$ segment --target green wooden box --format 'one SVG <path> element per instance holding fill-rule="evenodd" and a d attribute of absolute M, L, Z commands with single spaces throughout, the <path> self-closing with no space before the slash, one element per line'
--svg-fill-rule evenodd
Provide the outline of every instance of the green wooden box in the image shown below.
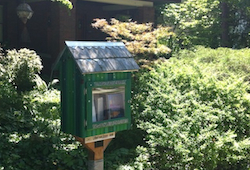
<path fill-rule="evenodd" d="M 58 59 L 55 68 L 59 70 L 59 76 L 61 91 L 61 123 L 62 131 L 83 138 L 129 129 L 131 124 L 131 111 L 130 107 L 131 91 L 131 72 L 139 69 L 139 67 L 134 60 L 132 55 L 128 51 L 123 43 L 119 42 L 96 42 L 74 41 L 66 41 L 66 47 Z"/>

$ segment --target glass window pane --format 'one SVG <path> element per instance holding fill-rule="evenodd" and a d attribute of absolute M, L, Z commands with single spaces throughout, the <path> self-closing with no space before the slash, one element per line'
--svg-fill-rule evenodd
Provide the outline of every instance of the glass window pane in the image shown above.
<path fill-rule="evenodd" d="M 124 117 L 125 103 L 125 89 L 124 85 L 119 87 L 113 88 L 96 88 L 92 89 L 92 121 L 95 122 L 113 119 L 117 118 Z"/>

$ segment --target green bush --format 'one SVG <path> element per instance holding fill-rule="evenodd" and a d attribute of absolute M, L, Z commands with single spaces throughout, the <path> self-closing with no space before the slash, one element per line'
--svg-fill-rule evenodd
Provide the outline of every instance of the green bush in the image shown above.
<path fill-rule="evenodd" d="M 39 56 L 34 51 L 26 49 L 20 49 L 19 51 L 15 50 L 11 50 L 7 51 L 7 55 L 0 58 L 0 62 L 3 64 L 3 68 L 1 71 L 5 79 L 9 80 L 18 90 L 18 91 L 22 91 L 31 90 L 34 85 L 35 85 L 35 81 L 37 74 L 39 74 L 42 68 L 41 60 Z"/>
<path fill-rule="evenodd" d="M 184 50 L 174 57 L 168 60 L 159 60 L 154 63 L 149 70 L 144 70 L 138 73 L 136 82 L 135 95 L 133 101 L 133 110 L 134 118 L 138 127 L 146 132 L 145 141 L 147 145 L 139 146 L 137 152 L 140 154 L 131 165 L 135 169 L 144 169 L 148 168 L 157 169 L 205 169 L 209 170 L 214 169 L 249 169 L 250 159 L 249 153 L 250 149 L 250 96 L 249 92 L 250 54 L 250 49 L 236 50 L 221 48 L 214 50 L 208 48 L 198 47 L 193 51 Z"/>
<path fill-rule="evenodd" d="M 39 73 L 42 68 L 40 57 L 33 51 L 26 49 L 22 49 L 18 51 L 13 50 L 0 54 L 0 129 L 0 169 L 13 170 L 46 169 L 58 169 L 62 170 L 67 169 L 77 170 L 86 168 L 87 153 L 80 143 L 77 143 L 72 136 L 60 132 L 60 92 L 52 87 L 48 87 L 46 83 L 40 78 Z"/>

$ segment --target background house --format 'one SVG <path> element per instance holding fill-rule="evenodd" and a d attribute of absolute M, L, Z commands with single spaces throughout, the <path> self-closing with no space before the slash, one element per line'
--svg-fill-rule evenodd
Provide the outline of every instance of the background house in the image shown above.
<path fill-rule="evenodd" d="M 108 20 L 113 17 L 128 16 L 139 23 L 148 22 L 154 22 L 155 14 L 154 6 L 159 3 L 178 2 L 182 0 L 101 0 L 71 0 L 74 7 L 71 11 L 58 3 L 54 3 L 49 0 L 26 0 L 25 2 L 29 4 L 34 12 L 32 18 L 24 25 L 17 15 L 16 10 L 17 6 L 24 1 L 20 0 L 0 0 L 0 41 L 3 47 L 8 49 L 17 48 L 17 49 L 25 47 L 35 50 L 42 58 L 44 67 L 43 71 L 45 74 L 49 74 L 51 70 L 51 66 L 64 47 L 64 40 L 104 40 L 105 36 L 101 31 L 92 28 L 91 24 L 95 18 L 105 18 Z M 29 35 L 29 42 L 21 36 L 25 35 Z"/>

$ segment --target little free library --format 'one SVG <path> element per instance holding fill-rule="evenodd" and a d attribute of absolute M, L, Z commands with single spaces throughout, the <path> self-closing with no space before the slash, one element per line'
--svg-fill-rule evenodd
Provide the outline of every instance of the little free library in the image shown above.
<path fill-rule="evenodd" d="M 103 169 L 103 153 L 108 144 L 115 136 L 115 132 L 129 129 L 131 125 L 131 110 L 130 106 L 131 92 L 131 72 L 139 70 L 139 68 L 132 55 L 126 48 L 122 42 L 78 41 L 66 41 L 66 46 L 57 61 L 55 69 L 59 71 L 59 75 L 61 92 L 61 108 L 62 112 L 61 117 L 61 123 L 62 131 L 76 136 L 76 139 L 89 149 L 90 153 L 89 160 L 90 160 L 89 169 Z"/>

